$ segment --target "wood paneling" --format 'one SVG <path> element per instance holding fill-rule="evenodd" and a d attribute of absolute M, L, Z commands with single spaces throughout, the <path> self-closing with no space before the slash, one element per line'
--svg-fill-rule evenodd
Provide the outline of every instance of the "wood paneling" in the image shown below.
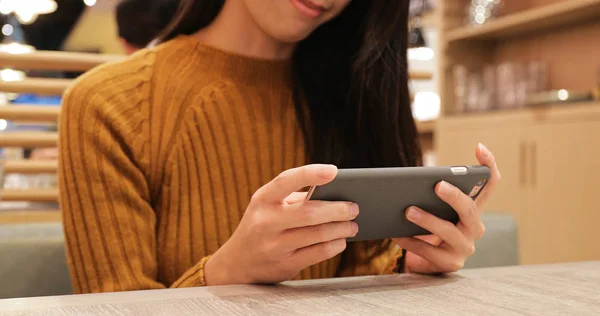
<path fill-rule="evenodd" d="M 590 90 L 598 83 L 600 70 L 600 59 L 598 58 L 600 50 L 600 43 L 597 39 L 600 34 L 600 19 L 599 21 L 582 25 L 562 28 L 553 32 L 518 38 L 508 41 L 504 41 L 497 44 L 492 52 L 496 63 L 507 61 L 518 61 L 523 62 L 539 60 L 547 62 L 548 70 L 548 84 L 550 89 L 561 89 Z"/>

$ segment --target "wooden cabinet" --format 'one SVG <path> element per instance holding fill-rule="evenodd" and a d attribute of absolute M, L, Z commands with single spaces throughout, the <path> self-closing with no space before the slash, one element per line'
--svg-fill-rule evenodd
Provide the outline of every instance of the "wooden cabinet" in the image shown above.
<path fill-rule="evenodd" d="M 600 246 L 596 243 L 600 238 L 600 112 L 597 105 L 581 106 L 520 111 L 503 114 L 492 114 L 447 118 L 439 122 L 436 134 L 436 147 L 440 165 L 460 165 L 477 163 L 474 154 L 475 147 L 480 141 L 494 152 L 502 175 L 502 180 L 493 197 L 485 207 L 486 211 L 512 213 L 519 223 L 521 264 L 532 264 L 600 259 Z"/>
<path fill-rule="evenodd" d="M 471 1 L 437 1 L 436 8 L 439 20 L 438 69 L 436 73 L 441 104 L 441 114 L 435 133 L 435 149 L 439 166 L 476 163 L 473 151 L 478 142 L 482 142 L 493 151 L 497 159 L 503 179 L 494 195 L 485 207 L 486 211 L 512 213 L 518 221 L 521 263 L 528 264 L 589 260 L 600 260 L 600 172 L 600 101 L 579 104 L 547 105 L 515 110 L 505 109 L 495 104 L 495 110 L 484 113 L 463 113 L 456 92 L 465 94 L 466 81 L 456 79 L 455 65 L 464 65 L 471 72 L 480 73 L 485 66 L 495 66 L 505 62 L 526 63 L 539 60 L 547 65 L 544 91 L 553 91 L 563 89 L 585 92 L 598 85 L 598 67 L 599 41 L 589 41 L 600 32 L 600 0 L 559 0 L 505 1 L 504 13 L 476 27 L 465 25 L 465 10 Z"/>
<path fill-rule="evenodd" d="M 535 263 L 592 260 L 600 259 L 600 200 L 600 117 L 583 118 L 579 121 L 538 124 L 531 128 L 530 139 L 533 155 L 531 159 L 531 175 L 528 182 L 532 189 L 532 208 L 527 216 L 528 220 L 525 240 L 528 253 L 524 253 L 524 260 Z"/>
<path fill-rule="evenodd" d="M 457 120 L 444 120 L 439 123 L 440 130 L 437 134 L 437 153 L 440 165 L 455 165 L 478 164 L 475 153 L 478 143 L 483 143 L 493 152 L 497 160 L 503 179 L 495 194 L 486 205 L 486 210 L 497 212 L 510 212 L 517 215 L 514 211 L 519 207 L 514 202 L 525 203 L 529 195 L 522 184 L 523 162 L 524 157 L 520 152 L 526 130 L 519 124 L 520 120 L 514 121 L 497 122 L 489 125 L 484 121 L 479 120 L 475 121 L 461 118 Z"/>

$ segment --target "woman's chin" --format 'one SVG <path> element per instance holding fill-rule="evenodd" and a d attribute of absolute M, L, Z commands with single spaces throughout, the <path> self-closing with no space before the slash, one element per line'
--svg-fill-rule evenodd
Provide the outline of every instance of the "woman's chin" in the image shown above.
<path fill-rule="evenodd" d="M 284 43 L 291 44 L 297 43 L 307 38 L 314 30 L 314 28 L 304 25 L 302 26 L 297 26 L 285 28 L 281 28 L 274 32 L 270 34 L 273 38 L 280 42 Z"/>

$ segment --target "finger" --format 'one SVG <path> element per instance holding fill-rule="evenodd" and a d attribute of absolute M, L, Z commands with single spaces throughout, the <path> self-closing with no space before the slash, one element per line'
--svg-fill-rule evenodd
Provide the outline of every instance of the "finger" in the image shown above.
<path fill-rule="evenodd" d="M 346 239 L 344 238 L 314 245 L 297 250 L 290 259 L 290 261 L 296 270 L 300 270 L 326 260 L 330 259 L 344 251 L 346 248 Z"/>
<path fill-rule="evenodd" d="M 358 229 L 358 225 L 354 222 L 349 221 L 345 222 L 337 222 L 329 223 L 313 226 L 297 228 L 289 230 L 283 232 L 281 242 L 282 244 L 290 247 L 287 251 L 291 251 L 326 242 L 332 241 L 338 239 L 343 239 L 356 236 Z"/>
<path fill-rule="evenodd" d="M 393 239 L 401 248 L 413 253 L 429 262 L 435 268 L 436 272 L 454 272 L 460 270 L 465 263 L 457 256 L 452 256 L 449 252 L 442 248 L 434 246 L 422 240 L 416 238 L 406 237 L 404 238 L 399 238 Z"/>
<path fill-rule="evenodd" d="M 284 199 L 285 203 L 289 204 L 289 205 L 301 202 L 305 200 L 308 194 L 307 192 L 294 192 Z"/>
<path fill-rule="evenodd" d="M 314 201 L 304 201 L 299 203 L 293 204 L 285 208 L 286 210 L 283 220 L 286 228 L 297 228 L 318 225 L 333 222 L 345 222 L 355 219 L 359 213 L 359 208 L 356 203 L 346 202 Z"/>
<path fill-rule="evenodd" d="M 415 236 L 413 237 L 424 241 L 425 241 L 430 244 L 435 246 L 439 246 L 441 245 L 443 241 L 439 236 L 435 235 L 424 235 L 420 236 Z"/>
<path fill-rule="evenodd" d="M 416 207 L 409 207 L 406 213 L 407 219 L 419 226 L 424 228 L 433 234 L 439 236 L 443 241 L 445 243 L 462 254 L 467 254 L 470 252 L 471 244 L 465 235 L 452 223 L 435 216 Z"/>
<path fill-rule="evenodd" d="M 255 194 L 254 198 L 267 203 L 283 203 L 284 199 L 293 193 L 305 187 L 319 185 L 323 185 L 332 181 L 337 176 L 337 167 L 330 165 L 314 164 L 287 170 L 281 173 L 274 179 L 259 189 Z"/>
<path fill-rule="evenodd" d="M 465 233 L 469 234 L 469 238 L 478 239 L 483 235 L 484 228 L 480 216 L 482 211 L 478 208 L 478 204 L 470 197 L 462 192 L 461 190 L 447 182 L 442 181 L 436 185 L 435 189 L 436 193 L 440 198 L 454 209 L 457 213 L 459 215 L 461 227 Z"/>
<path fill-rule="evenodd" d="M 490 180 L 488 182 L 485 187 L 476 199 L 477 205 L 483 206 L 489 198 L 489 197 L 494 190 L 501 178 L 501 175 L 499 170 L 494 156 L 483 144 L 479 144 L 476 151 L 476 156 L 480 164 L 484 165 L 490 168 L 491 174 Z"/>

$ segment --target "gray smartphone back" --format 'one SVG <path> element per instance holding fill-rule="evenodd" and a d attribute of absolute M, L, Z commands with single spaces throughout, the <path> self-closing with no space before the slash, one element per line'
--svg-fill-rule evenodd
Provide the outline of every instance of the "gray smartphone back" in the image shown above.
<path fill-rule="evenodd" d="M 312 188 L 307 197 L 311 200 L 334 201 L 349 201 L 357 203 L 361 211 L 355 221 L 359 226 L 358 235 L 347 240 L 349 241 L 379 240 L 388 238 L 407 237 L 430 234 L 431 233 L 406 219 L 406 211 L 409 206 L 417 206 L 436 216 L 456 224 L 458 220 L 458 214 L 435 194 L 434 188 L 437 183 L 443 180 L 448 182 L 459 188 L 463 192 L 475 198 L 483 189 L 490 176 L 490 170 L 484 166 L 466 166 L 462 167 L 418 167 L 396 168 L 348 169 L 340 169 L 336 178 L 331 182 L 325 185 Z"/>

